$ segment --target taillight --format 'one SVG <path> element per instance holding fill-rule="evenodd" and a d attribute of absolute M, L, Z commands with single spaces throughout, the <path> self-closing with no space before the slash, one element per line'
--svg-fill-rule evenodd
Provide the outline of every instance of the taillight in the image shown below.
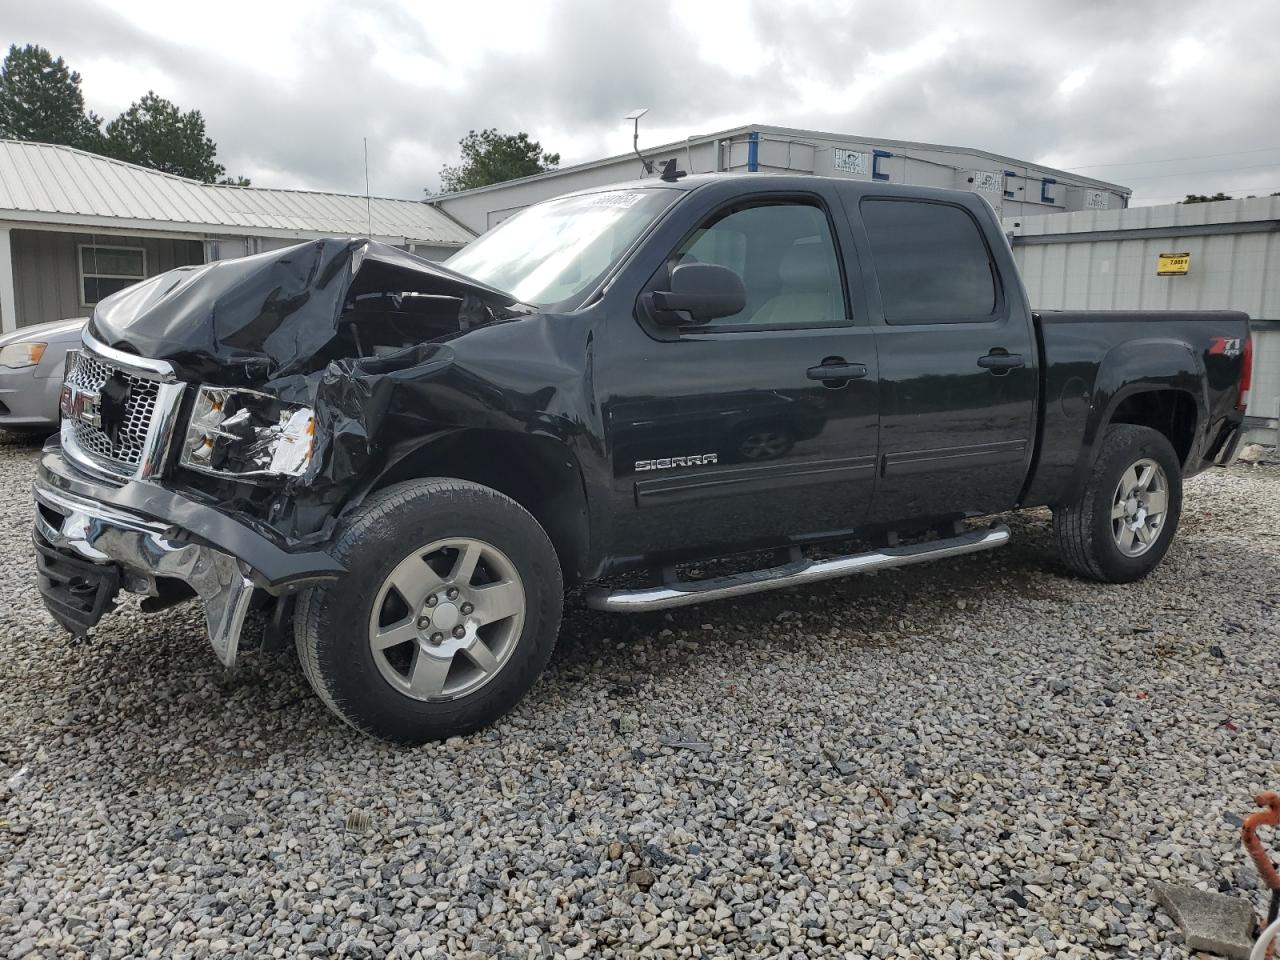
<path fill-rule="evenodd" d="M 1242 352 L 1242 365 L 1239 383 L 1239 392 L 1236 404 L 1237 410 L 1243 413 L 1248 406 L 1252 375 L 1253 348 L 1251 335 L 1247 334 L 1244 340 Z"/>

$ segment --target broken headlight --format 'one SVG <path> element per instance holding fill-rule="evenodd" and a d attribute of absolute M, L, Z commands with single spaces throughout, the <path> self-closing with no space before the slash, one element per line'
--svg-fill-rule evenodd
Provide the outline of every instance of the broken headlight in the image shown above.
<path fill-rule="evenodd" d="M 297 477 L 301 475 L 310 463 L 314 442 L 314 414 L 311 408 L 282 402 L 271 396 L 250 390 L 201 386 L 197 393 L 185 437 L 180 461 L 183 466 L 216 474 L 246 477 L 263 476 Z"/>

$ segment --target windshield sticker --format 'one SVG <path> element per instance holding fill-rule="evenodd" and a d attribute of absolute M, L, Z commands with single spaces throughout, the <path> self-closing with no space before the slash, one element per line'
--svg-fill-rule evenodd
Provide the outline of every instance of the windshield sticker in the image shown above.
<path fill-rule="evenodd" d="M 642 199 L 644 194 L 640 192 L 619 192 L 615 191 L 587 195 L 582 198 L 585 205 L 592 206 L 600 206 L 620 208 L 629 208 Z"/>

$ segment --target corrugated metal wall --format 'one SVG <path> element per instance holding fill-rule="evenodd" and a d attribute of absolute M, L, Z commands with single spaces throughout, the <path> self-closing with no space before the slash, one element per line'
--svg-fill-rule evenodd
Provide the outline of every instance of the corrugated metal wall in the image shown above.
<path fill-rule="evenodd" d="M 1023 245 L 1015 238 L 1015 255 L 1034 306 L 1047 309 L 1239 309 L 1258 319 L 1280 319 L 1280 235 L 1273 233 L 1243 233 L 1212 236 L 1119 239 L 1095 241 L 1074 238 L 1069 242 Z M 1163 277 L 1155 273 L 1158 254 L 1183 251 L 1191 255 L 1191 270 L 1187 276 Z"/>
<path fill-rule="evenodd" d="M 1280 196 L 1212 203 L 1133 208 L 1123 211 L 1083 212 L 1024 218 L 1004 218 L 1004 227 L 1013 234 L 1014 252 L 1033 307 L 1046 309 L 1241 310 L 1254 319 L 1254 378 L 1249 413 L 1254 422 L 1280 419 Z M 1157 257 L 1163 253 L 1189 253 L 1189 272 L 1183 276 L 1158 276 Z"/>
<path fill-rule="evenodd" d="M 1254 331 L 1254 375 L 1249 413 L 1255 416 L 1280 419 L 1280 324 L 1271 329 Z"/>
<path fill-rule="evenodd" d="M 198 240 L 159 239 L 16 229 L 11 232 L 17 323 L 22 326 L 89 315 L 91 308 L 82 305 L 77 245 L 91 243 L 128 247 L 142 247 L 146 252 L 146 269 L 149 277 L 178 266 L 204 263 L 202 243 Z"/>

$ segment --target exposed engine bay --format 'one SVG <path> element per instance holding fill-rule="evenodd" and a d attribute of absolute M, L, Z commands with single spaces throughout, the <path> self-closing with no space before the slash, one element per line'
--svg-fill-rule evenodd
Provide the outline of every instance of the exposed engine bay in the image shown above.
<path fill-rule="evenodd" d="M 433 429 L 423 418 L 425 396 L 456 359 L 448 341 L 461 334 L 533 312 L 507 294 L 377 241 L 328 239 L 236 260 L 174 270 L 135 285 L 101 302 L 90 321 L 91 336 L 119 351 L 168 362 L 189 387 L 179 422 L 174 485 L 292 543 L 322 535 L 333 520 L 336 505 L 344 503 L 380 460 L 395 456 L 396 443 L 421 438 Z"/>

